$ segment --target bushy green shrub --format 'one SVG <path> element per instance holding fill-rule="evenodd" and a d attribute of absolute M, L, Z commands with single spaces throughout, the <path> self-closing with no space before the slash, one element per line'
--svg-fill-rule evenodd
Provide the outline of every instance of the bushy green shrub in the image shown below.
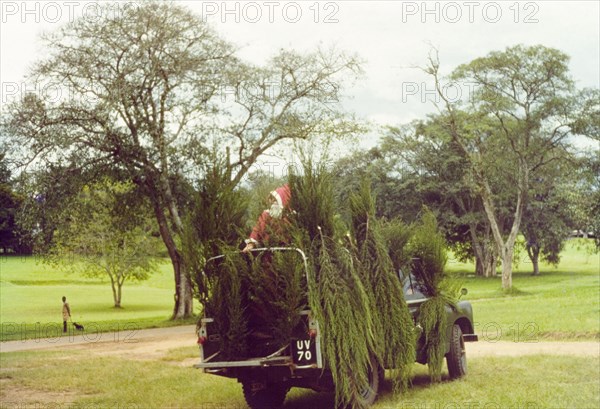
<path fill-rule="evenodd" d="M 363 183 L 359 192 L 350 195 L 350 206 L 353 231 L 356 242 L 357 257 L 360 262 L 357 267 L 362 280 L 365 284 L 370 300 L 374 330 L 375 348 L 374 352 L 384 367 L 392 368 L 396 389 L 404 388 L 408 385 L 411 367 L 415 360 L 415 334 L 413 321 L 404 298 L 402 287 L 390 254 L 390 250 L 382 232 L 382 222 L 375 218 L 375 201 L 368 184 Z"/>
<path fill-rule="evenodd" d="M 430 376 L 433 382 L 440 381 L 445 351 L 445 345 L 447 321 L 446 305 L 454 303 L 456 298 L 456 287 L 445 267 L 447 261 L 446 244 L 444 238 L 438 228 L 436 219 L 432 212 L 425 207 L 420 221 L 416 226 L 409 244 L 409 249 L 412 256 L 412 271 L 420 284 L 424 287 L 426 295 L 431 297 L 419 307 L 418 321 L 423 329 Z"/>

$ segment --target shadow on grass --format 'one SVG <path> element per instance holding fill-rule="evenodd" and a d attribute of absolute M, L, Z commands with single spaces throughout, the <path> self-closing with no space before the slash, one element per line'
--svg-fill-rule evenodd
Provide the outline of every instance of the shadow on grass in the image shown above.
<path fill-rule="evenodd" d="M 431 377 L 427 374 L 417 374 L 413 375 L 412 382 L 410 388 L 416 391 L 423 389 L 429 388 L 435 384 L 431 382 Z M 454 381 L 446 374 L 442 374 L 442 381 L 439 383 L 442 384 Z"/>
<path fill-rule="evenodd" d="M 161 311 L 161 305 L 157 304 L 153 304 L 146 302 L 143 304 L 129 303 L 125 300 L 119 309 L 113 306 L 115 305 L 109 302 L 105 303 L 97 303 L 85 305 L 77 310 L 78 314 L 95 313 L 100 313 L 113 314 L 139 312 L 152 312 Z M 164 319 L 167 319 L 166 315 Z"/>
<path fill-rule="evenodd" d="M 333 392 L 315 392 L 307 389 L 293 388 L 285 402 L 283 409 L 303 409 L 307 408 L 314 409 L 326 409 L 335 408 L 335 396 Z M 432 384 L 428 374 L 413 374 L 409 389 L 416 391 L 423 389 L 430 388 Z M 388 398 L 393 398 L 394 394 L 393 387 L 393 381 L 388 377 L 381 383 L 377 401 L 387 401 Z M 442 376 L 442 384 L 447 383 L 452 381 L 447 374 Z"/>
<path fill-rule="evenodd" d="M 503 297 L 514 297 L 532 295 L 534 294 L 532 293 L 521 290 L 514 286 L 508 289 L 499 289 L 497 292 L 498 296 Z"/>
<path fill-rule="evenodd" d="M 70 280 L 11 280 L 6 282 L 18 286 L 50 286 L 79 285 L 104 285 L 106 284 L 96 281 Z"/>
<path fill-rule="evenodd" d="M 304 409 L 308 408 L 315 409 L 329 409 L 335 407 L 335 397 L 333 392 L 316 392 L 306 389 L 296 389 L 302 391 L 301 394 L 296 394 L 288 396 L 283 407 L 285 409 Z"/>

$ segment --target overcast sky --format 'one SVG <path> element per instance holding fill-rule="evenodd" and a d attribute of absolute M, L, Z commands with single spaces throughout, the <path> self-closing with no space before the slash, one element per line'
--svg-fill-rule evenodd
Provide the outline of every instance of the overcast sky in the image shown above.
<path fill-rule="evenodd" d="M 427 77 L 414 67 L 425 65 L 431 44 L 439 49 L 443 72 L 449 72 L 459 64 L 518 43 L 529 45 L 539 44 L 560 49 L 571 57 L 571 73 L 579 87 L 600 87 L 600 1 L 426 1 L 299 1 L 295 2 L 277 1 L 180 1 L 185 5 L 204 17 L 223 37 L 240 46 L 240 56 L 259 64 L 282 47 L 313 51 L 319 45 L 337 47 L 356 54 L 364 60 L 365 77 L 346 92 L 350 98 L 344 105 L 360 117 L 378 124 L 400 124 L 433 111 L 431 87 Z M 22 78 L 29 67 L 43 51 L 39 39 L 40 32 L 56 29 L 75 17 L 95 18 L 97 2 L 79 1 L 1 1 L 0 5 L 1 18 L 0 39 L 0 80 L 2 84 L 2 104 L 27 87 Z"/>

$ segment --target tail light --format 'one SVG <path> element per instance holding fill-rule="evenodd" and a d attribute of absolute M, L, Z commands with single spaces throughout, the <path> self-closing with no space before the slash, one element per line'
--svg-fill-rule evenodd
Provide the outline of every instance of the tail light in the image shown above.
<path fill-rule="evenodd" d="M 316 320 L 312 317 L 309 314 L 308 325 L 308 334 L 311 339 L 313 339 L 317 337 L 318 333 L 318 324 Z"/>
<path fill-rule="evenodd" d="M 199 336 L 197 342 L 198 345 L 204 345 L 206 343 L 207 339 L 205 336 Z"/>

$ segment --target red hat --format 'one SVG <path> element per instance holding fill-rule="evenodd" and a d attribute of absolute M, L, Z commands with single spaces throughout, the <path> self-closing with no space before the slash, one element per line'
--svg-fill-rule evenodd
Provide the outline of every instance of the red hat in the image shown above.
<path fill-rule="evenodd" d="M 283 207 L 287 207 L 289 203 L 291 196 L 291 192 L 288 184 L 286 184 L 280 187 L 279 187 L 270 194 L 275 198 L 275 199 L 280 206 Z"/>

